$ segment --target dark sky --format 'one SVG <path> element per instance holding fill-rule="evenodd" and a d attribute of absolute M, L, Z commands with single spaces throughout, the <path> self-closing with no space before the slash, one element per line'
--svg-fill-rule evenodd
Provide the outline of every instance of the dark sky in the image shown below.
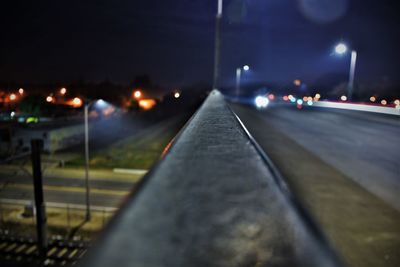
<path fill-rule="evenodd" d="M 65 1 L 61 0 L 25 1 L 12 0 L 0 2 L 0 81 L 18 81 L 33 82 L 66 81 L 81 79 L 96 81 L 107 79 L 118 82 L 127 82 L 139 74 L 149 74 L 153 80 L 163 85 L 180 86 L 203 81 L 211 83 L 212 79 L 215 16 L 217 0 L 149 0 Z M 399 11 L 394 0 L 225 0 L 224 9 L 222 60 L 222 82 L 227 85 L 234 82 L 235 67 L 248 63 L 253 70 L 244 77 L 245 81 L 267 81 L 285 83 L 299 78 L 311 83 L 333 73 L 347 74 L 350 59 L 347 55 L 341 58 L 332 56 L 333 45 L 342 39 L 359 52 L 356 79 L 361 82 L 400 81 L 400 48 Z"/>

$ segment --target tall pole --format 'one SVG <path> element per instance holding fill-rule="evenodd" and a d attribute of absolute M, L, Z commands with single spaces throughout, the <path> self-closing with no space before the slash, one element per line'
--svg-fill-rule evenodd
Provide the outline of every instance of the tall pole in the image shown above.
<path fill-rule="evenodd" d="M 222 18 L 223 4 L 223 0 L 218 0 L 218 9 L 216 17 L 215 39 L 215 45 L 214 60 L 214 64 L 213 85 L 213 89 L 215 89 L 218 87 L 218 83 L 220 72 L 220 57 L 221 37 L 221 24 Z"/>
<path fill-rule="evenodd" d="M 354 49 L 351 53 L 351 61 L 349 75 L 348 92 L 348 99 L 351 100 L 353 95 L 354 87 L 355 69 L 356 67 L 357 53 Z"/>
<path fill-rule="evenodd" d="M 88 116 L 89 104 L 85 104 L 84 109 L 84 117 L 85 145 L 85 176 L 86 196 L 86 219 L 88 222 L 91 218 L 90 207 L 90 195 L 89 174 L 89 133 Z"/>
<path fill-rule="evenodd" d="M 39 255 L 42 261 L 44 261 L 46 257 L 48 244 L 47 241 L 47 236 L 46 227 L 47 222 L 46 215 L 45 206 L 43 194 L 43 187 L 41 165 L 41 159 L 40 155 L 42 146 L 44 141 L 40 139 L 32 139 L 31 142 L 31 151 L 32 169 L 33 175 L 34 193 L 36 212 L 37 239 Z"/>
<path fill-rule="evenodd" d="M 241 68 L 237 68 L 236 71 L 236 97 L 239 98 L 240 91 L 241 73 Z"/>

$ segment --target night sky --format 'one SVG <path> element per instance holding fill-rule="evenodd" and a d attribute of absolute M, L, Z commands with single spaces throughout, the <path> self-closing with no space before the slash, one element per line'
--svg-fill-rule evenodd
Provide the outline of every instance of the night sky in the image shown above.
<path fill-rule="evenodd" d="M 0 81 L 37 82 L 71 81 L 81 79 L 92 81 L 110 80 L 117 82 L 127 82 L 140 74 L 147 74 L 155 81 L 166 86 L 182 86 L 200 82 L 211 83 L 213 70 L 214 29 L 217 0 L 179 0 L 61 1 L 12 1 L 1 1 L 0 12 Z M 231 85 L 234 81 L 235 67 L 248 63 L 253 71 L 245 75 L 244 82 L 266 81 L 284 84 L 298 78 L 310 83 L 314 83 L 332 74 L 347 74 L 350 56 L 340 58 L 332 55 L 333 45 L 341 39 L 358 51 L 359 57 L 355 80 L 364 83 L 399 83 L 400 57 L 400 16 L 394 0 L 225 0 L 224 7 L 222 58 L 222 85 Z"/>

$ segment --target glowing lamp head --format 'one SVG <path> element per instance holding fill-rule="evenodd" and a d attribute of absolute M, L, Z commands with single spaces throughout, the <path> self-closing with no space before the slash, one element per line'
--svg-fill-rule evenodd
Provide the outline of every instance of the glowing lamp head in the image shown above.
<path fill-rule="evenodd" d="M 345 101 L 343 102 L 347 101 L 347 96 L 343 95 L 340 97 L 341 101 Z"/>
<path fill-rule="evenodd" d="M 248 65 L 244 65 L 243 68 L 244 71 L 249 71 L 250 67 Z"/>
<path fill-rule="evenodd" d="M 13 92 L 12 95 L 11 93 L 9 97 L 10 101 L 15 101 L 17 97 Z"/>
<path fill-rule="evenodd" d="M 24 93 L 24 89 L 22 88 L 21 87 L 18 91 L 20 95 L 23 95 Z"/>
<path fill-rule="evenodd" d="M 53 97 L 51 96 L 47 96 L 46 98 L 46 102 L 50 103 L 53 102 Z"/>
<path fill-rule="evenodd" d="M 76 97 L 72 100 L 72 104 L 74 107 L 78 107 L 82 106 L 82 102 L 83 103 L 81 99 L 77 97 Z"/>
<path fill-rule="evenodd" d="M 139 90 L 136 90 L 133 95 L 135 96 L 133 97 L 137 99 L 141 98 L 142 94 L 143 93 Z"/>
<path fill-rule="evenodd" d="M 179 92 L 175 92 L 174 94 L 174 98 L 176 98 L 176 99 L 180 97 L 180 93 Z"/>
<path fill-rule="evenodd" d="M 340 43 L 336 45 L 335 48 L 335 53 L 339 55 L 342 55 L 346 53 L 348 49 L 346 45 L 344 43 Z"/>
<path fill-rule="evenodd" d="M 105 108 L 107 106 L 107 102 L 102 99 L 100 99 L 96 101 L 96 106 L 99 108 Z"/>
<path fill-rule="evenodd" d="M 67 93 L 67 89 L 65 88 L 61 88 L 60 90 L 60 94 L 63 95 L 65 95 Z"/>

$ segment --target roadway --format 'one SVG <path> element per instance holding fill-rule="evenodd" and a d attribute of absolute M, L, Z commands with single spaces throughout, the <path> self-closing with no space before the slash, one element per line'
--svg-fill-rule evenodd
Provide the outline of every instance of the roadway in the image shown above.
<path fill-rule="evenodd" d="M 397 252 L 400 245 L 400 168 L 398 152 L 400 151 L 400 122 L 398 117 L 385 116 L 362 112 L 329 110 L 313 108 L 299 110 L 294 107 L 273 107 L 260 111 L 248 106 L 232 104 L 232 108 L 256 140 L 282 173 L 293 192 L 316 220 L 350 266 L 400 266 L 400 257 Z"/>
<path fill-rule="evenodd" d="M 54 176 L 45 176 L 43 180 L 44 184 L 44 194 L 46 202 L 73 204 L 85 204 L 85 180 L 82 178 L 77 178 Z M 92 178 L 90 179 L 91 197 L 91 204 L 95 206 L 104 207 L 118 207 L 124 197 L 129 194 L 138 179 L 137 178 L 121 180 L 103 177 L 100 179 Z M 32 177 L 25 175 L 10 176 L 8 175 L 0 174 L 0 184 L 2 184 L 2 188 L 0 192 L 0 199 L 17 200 L 34 200 L 33 192 Z"/>

